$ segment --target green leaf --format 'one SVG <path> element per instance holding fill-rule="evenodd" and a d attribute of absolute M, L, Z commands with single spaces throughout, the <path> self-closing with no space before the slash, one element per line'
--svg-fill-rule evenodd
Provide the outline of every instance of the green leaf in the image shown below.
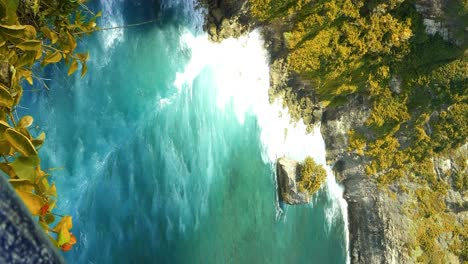
<path fill-rule="evenodd" d="M 19 1 L 17 0 L 2 0 L 0 3 L 1 6 L 4 11 L 1 18 L 2 19 L 8 24 L 16 24 L 17 20 L 17 17 L 16 12 L 18 7 Z"/>
<path fill-rule="evenodd" d="M 68 71 L 68 75 L 72 75 L 78 68 L 78 64 L 77 60 L 73 60 Z"/>
<path fill-rule="evenodd" d="M 55 220 L 55 219 L 54 215 L 53 215 L 49 213 L 45 214 L 43 218 L 44 218 L 44 222 L 47 224 L 52 224 Z"/>
<path fill-rule="evenodd" d="M 9 128 L 5 130 L 4 134 L 5 138 L 13 147 L 16 150 L 21 154 L 26 157 L 35 156 L 38 154 L 34 146 L 28 138 L 19 132 L 13 129 Z"/>
<path fill-rule="evenodd" d="M 16 174 L 20 179 L 28 180 L 34 183 L 36 181 L 37 173 L 36 168 L 39 164 L 40 160 L 37 156 L 32 156 L 34 157 L 17 157 L 10 165 Z"/>
<path fill-rule="evenodd" d="M 0 106 L 11 108 L 12 107 L 14 102 L 13 98 L 7 89 L 4 85 L 0 84 Z"/>

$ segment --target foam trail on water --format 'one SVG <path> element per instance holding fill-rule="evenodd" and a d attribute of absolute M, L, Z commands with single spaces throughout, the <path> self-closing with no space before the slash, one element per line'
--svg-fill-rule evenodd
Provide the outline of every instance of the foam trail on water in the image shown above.
<path fill-rule="evenodd" d="M 344 226 L 346 245 L 348 252 L 347 262 L 349 263 L 349 245 L 347 215 L 347 204 L 343 197 L 343 188 L 338 185 L 330 168 L 326 163 L 325 156 L 326 152 L 324 140 L 320 132 L 320 125 L 316 126 L 312 133 L 307 133 L 306 126 L 301 119 L 298 123 L 292 122 L 288 109 L 284 108 L 281 99 L 277 99 L 271 104 L 269 100 L 269 66 L 267 60 L 268 56 L 259 32 L 254 31 L 247 36 L 236 39 L 227 39 L 218 44 L 209 42 L 206 35 L 195 37 L 189 33 L 183 35 L 181 42 L 191 50 L 191 59 L 183 73 L 178 73 L 174 84 L 179 91 L 192 83 L 204 67 L 211 67 L 216 88 L 216 98 L 219 109 L 224 110 L 228 105 L 232 104 L 239 122 L 243 125 L 246 114 L 252 114 L 256 116 L 261 132 L 261 140 L 264 149 L 262 155 L 264 162 L 274 164 L 277 158 L 284 156 L 298 160 L 302 160 L 308 156 L 312 156 L 316 162 L 323 165 L 327 172 L 326 190 L 330 204 L 324 208 L 329 229 L 336 221 L 344 220 Z"/>
<path fill-rule="evenodd" d="M 124 24 L 124 21 L 120 6 L 123 4 L 123 0 L 100 0 L 100 3 L 103 14 L 106 14 L 100 20 L 100 27 L 104 28 L 120 26 Z M 105 51 L 112 50 L 112 47 L 119 42 L 122 42 L 124 38 L 124 31 L 122 27 L 117 29 L 109 30 L 105 30 L 100 32 L 100 39 L 101 45 Z M 104 58 L 111 57 L 109 56 L 101 56 Z M 105 64 L 109 63 L 106 60 Z"/>

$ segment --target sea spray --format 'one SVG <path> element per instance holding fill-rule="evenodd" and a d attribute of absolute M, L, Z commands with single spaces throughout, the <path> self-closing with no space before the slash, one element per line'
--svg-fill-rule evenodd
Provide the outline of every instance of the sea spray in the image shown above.
<path fill-rule="evenodd" d="M 102 9 L 103 16 L 100 20 L 100 26 L 104 28 L 115 27 L 124 25 L 124 21 L 120 6 L 123 4 L 123 0 L 100 0 L 100 5 Z M 105 51 L 109 50 L 112 47 L 117 43 L 123 41 L 124 35 L 124 28 L 117 28 L 112 30 L 106 30 L 100 33 L 100 40 Z"/>
<path fill-rule="evenodd" d="M 180 92 L 185 85 L 190 89 L 194 80 L 206 66 L 213 69 L 215 86 L 219 88 L 215 91 L 218 108 L 222 111 L 229 105 L 233 105 L 239 123 L 243 124 L 247 114 L 255 115 L 261 131 L 260 137 L 263 144 L 263 151 L 262 156 L 265 163 L 275 164 L 277 158 L 284 156 L 298 160 L 302 160 L 311 155 L 316 162 L 324 166 L 327 173 L 327 179 L 325 187 L 329 201 L 324 209 L 329 230 L 336 221 L 344 221 L 346 248 L 348 252 L 347 263 L 349 263 L 349 239 L 347 209 L 347 204 L 343 196 L 343 188 L 338 185 L 330 167 L 326 162 L 326 150 L 324 141 L 320 131 L 320 125 L 316 126 L 311 133 L 307 133 L 307 128 L 302 119 L 297 122 L 293 121 L 288 113 L 288 109 L 284 107 L 281 99 L 277 99 L 271 104 L 268 91 L 270 86 L 269 79 L 269 68 L 267 60 L 268 56 L 262 39 L 258 31 L 253 31 L 248 36 L 244 36 L 238 39 L 227 39 L 220 43 L 210 43 L 206 35 L 194 36 L 188 32 L 181 37 L 181 44 L 190 49 L 191 53 L 191 58 L 183 73 L 178 73 L 174 84 Z"/>

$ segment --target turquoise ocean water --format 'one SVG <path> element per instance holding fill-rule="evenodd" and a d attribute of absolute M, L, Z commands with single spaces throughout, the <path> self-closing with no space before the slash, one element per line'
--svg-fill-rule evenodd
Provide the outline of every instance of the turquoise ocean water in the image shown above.
<path fill-rule="evenodd" d="M 191 1 L 103 1 L 94 3 L 94 8 L 103 10 L 102 27 L 157 18 L 161 21 L 138 28 L 100 32 L 80 43 L 82 50 L 89 50 L 91 57 L 86 78 L 66 77 L 66 71 L 57 66 L 45 70 L 44 75 L 52 79 L 49 92 L 25 91 L 27 109 L 20 112 L 35 115 L 35 124 L 48 135 L 46 143 L 40 154 L 46 167 L 62 167 L 53 174 L 61 197 L 56 212 L 74 216 L 73 231 L 79 242 L 71 252 L 64 254 L 69 263 L 346 263 L 346 225 L 343 219 L 346 209 L 341 197 L 341 192 L 330 173 L 327 185 L 315 196 L 313 204 L 293 207 L 278 203 L 275 189 L 274 158 L 284 155 L 299 159 L 311 154 L 319 162 L 324 163 L 324 146 L 318 128 L 313 135 L 306 135 L 303 125 L 290 125 L 287 114 L 279 105 L 268 105 L 268 74 L 267 59 L 259 34 L 255 32 L 239 40 L 229 40 L 222 44 L 211 44 L 200 29 L 202 17 Z"/>

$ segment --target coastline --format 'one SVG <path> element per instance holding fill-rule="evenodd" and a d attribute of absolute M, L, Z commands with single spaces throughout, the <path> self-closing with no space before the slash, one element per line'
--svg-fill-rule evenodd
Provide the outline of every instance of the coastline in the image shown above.
<path fill-rule="evenodd" d="M 334 185 L 333 187 L 345 189 L 347 188 L 341 180 L 337 177 L 337 173 L 333 169 L 333 164 L 332 160 L 329 156 L 329 138 L 324 134 L 324 130 L 327 125 L 322 119 L 323 109 L 315 95 L 305 94 L 301 91 L 311 90 L 305 88 L 311 84 L 306 83 L 296 74 L 288 71 L 285 61 L 288 54 L 282 35 L 285 25 L 279 22 L 269 25 L 258 22 L 249 16 L 246 5 L 247 1 L 221 1 L 204 1 L 208 10 L 206 21 L 204 28 L 209 35 L 211 41 L 216 42 L 220 42 L 225 39 L 231 37 L 237 38 L 254 30 L 259 30 L 262 37 L 265 42 L 265 49 L 268 53 L 269 57 L 270 77 L 270 88 L 269 92 L 270 102 L 273 103 L 278 99 L 283 101 L 283 107 L 289 107 L 288 111 L 293 121 L 299 121 L 302 119 L 307 126 L 306 131 L 313 134 L 319 133 L 324 142 L 325 160 L 324 165 L 327 169 L 327 174 L 333 173 L 333 179 L 327 176 L 327 181 L 333 181 Z M 349 201 L 353 198 L 345 196 L 346 190 L 343 191 L 343 197 L 334 197 L 343 200 L 339 202 L 343 217 L 348 218 L 344 220 L 347 257 L 346 263 L 357 262 L 351 257 L 353 246 L 351 231 L 359 228 L 352 228 L 353 225 L 362 225 L 357 217 L 361 212 L 351 215 L 355 210 L 349 207 Z M 299 106 L 292 110 L 291 106 Z M 339 194 L 334 193 L 329 195 L 335 196 Z M 354 218 L 358 221 L 349 222 Z M 295 97 L 299 94 L 302 98 Z M 377 238 L 378 242 L 382 239 Z M 367 208 L 369 211 L 373 208 Z"/>
<path fill-rule="evenodd" d="M 283 107 L 287 106 L 293 119 L 297 122 L 302 118 L 308 126 L 307 132 L 312 132 L 315 125 L 320 124 L 321 128 L 321 133 L 325 143 L 326 161 L 335 176 L 337 183 L 344 187 L 343 197 L 347 204 L 347 239 L 348 263 L 407 263 L 411 262 L 410 254 L 405 247 L 411 225 L 409 219 L 399 213 L 399 208 L 403 202 L 395 203 L 387 194 L 379 190 L 376 184 L 365 174 L 363 162 L 348 152 L 347 144 L 348 138 L 347 131 L 352 127 L 362 127 L 370 109 L 370 103 L 362 98 L 349 98 L 348 103 L 337 109 L 324 109 L 314 94 L 304 94 L 310 84 L 301 80 L 300 76 L 289 71 L 285 62 L 287 57 L 287 48 L 282 35 L 288 22 L 275 21 L 270 24 L 261 23 L 252 18 L 248 12 L 248 0 L 237 1 L 231 0 L 201 0 L 205 5 L 208 11 L 204 28 L 213 42 L 219 42 L 226 38 L 237 37 L 258 28 L 265 42 L 265 47 L 270 57 L 270 102 L 279 97 L 283 99 Z"/>
<path fill-rule="evenodd" d="M 414 195 L 421 187 L 418 183 L 412 182 L 407 177 L 384 188 L 378 184 L 375 178 L 369 177 L 365 171 L 367 158 L 349 150 L 348 145 L 350 129 L 361 131 L 368 134 L 372 134 L 365 123 L 373 106 L 367 97 L 360 95 L 348 95 L 340 105 L 328 107 L 319 101 L 310 84 L 288 68 L 287 62 L 288 52 L 284 39 L 283 33 L 288 31 L 288 18 L 262 23 L 251 16 L 249 12 L 248 0 L 237 1 L 231 0 L 200 0 L 208 10 L 204 28 L 213 42 L 218 42 L 230 37 L 238 37 L 255 29 L 259 30 L 265 42 L 265 48 L 269 55 L 270 79 L 270 102 L 274 102 L 277 98 L 282 98 L 283 106 L 288 108 L 293 121 L 303 120 L 308 126 L 307 131 L 312 132 L 315 125 L 321 124 L 321 133 L 325 142 L 326 162 L 331 168 L 338 183 L 344 186 L 344 198 L 347 202 L 349 237 L 348 260 L 352 263 L 411 263 L 420 262 L 425 253 L 419 245 L 416 236 L 421 231 L 420 220 L 412 218 L 411 207 L 416 206 L 421 202 Z M 421 1 L 415 2 L 414 6 L 422 17 L 427 35 L 441 34 L 444 40 L 458 45 L 462 45 L 457 36 L 456 27 L 450 27 L 460 22 L 443 12 L 448 1 L 441 0 Z M 450 189 L 445 201 L 448 205 L 446 212 L 451 215 L 460 223 L 466 222 L 468 216 L 466 212 L 466 197 L 454 189 Z M 432 155 L 433 169 L 440 179 L 449 172 L 458 171 L 452 154 Z M 462 257 L 455 255 L 449 247 L 453 234 L 449 232 L 434 240 L 445 256 L 440 258 L 447 263 L 463 263 Z M 459 153 L 466 153 L 468 146 L 466 143 L 455 151 Z M 451 184 L 450 179 L 445 178 L 446 184 Z"/>

